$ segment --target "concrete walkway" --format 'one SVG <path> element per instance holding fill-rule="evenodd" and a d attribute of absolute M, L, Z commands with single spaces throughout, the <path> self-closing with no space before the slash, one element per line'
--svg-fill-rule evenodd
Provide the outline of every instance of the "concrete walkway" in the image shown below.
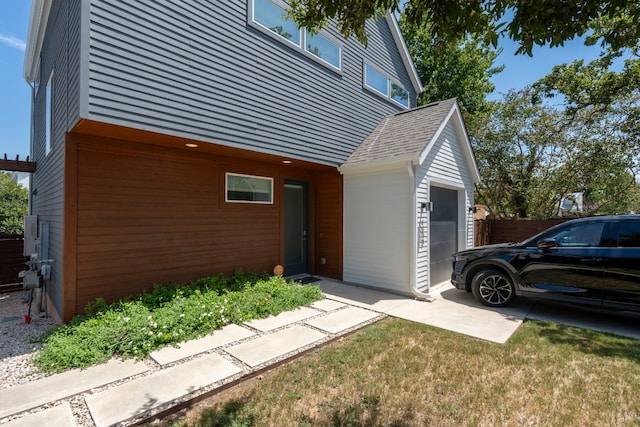
<path fill-rule="evenodd" d="M 69 399 L 81 399 L 90 413 L 94 425 L 98 427 L 127 424 L 139 421 L 203 394 L 253 374 L 389 315 L 454 331 L 497 343 L 504 343 L 529 315 L 544 320 L 557 314 L 547 306 L 526 300 L 518 300 L 510 308 L 489 310 L 476 302 L 471 295 L 443 286 L 433 291 L 434 302 L 426 302 L 324 279 L 317 283 L 328 298 L 314 304 L 275 316 L 238 325 L 229 325 L 203 338 L 184 343 L 178 347 L 166 347 L 153 353 L 144 361 L 113 361 L 81 371 L 70 371 L 0 391 L 0 421 L 2 427 L 53 425 L 63 427 L 77 425 Z M 582 327 L 589 317 L 585 315 L 582 320 Z"/>

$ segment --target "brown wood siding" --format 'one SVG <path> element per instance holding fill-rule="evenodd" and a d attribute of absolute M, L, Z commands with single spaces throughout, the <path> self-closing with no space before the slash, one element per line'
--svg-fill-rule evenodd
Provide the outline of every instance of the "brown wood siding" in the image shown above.
<path fill-rule="evenodd" d="M 342 251 L 343 206 L 342 199 L 343 195 L 342 176 L 337 174 L 320 174 L 317 178 L 317 230 L 316 271 L 320 275 L 342 280 L 342 264 L 343 260 Z"/>
<path fill-rule="evenodd" d="M 275 163 L 258 162 L 196 151 L 97 138 L 78 134 L 77 235 L 77 296 L 74 310 L 81 312 L 86 304 L 101 296 L 109 301 L 148 289 L 154 284 L 172 281 L 180 283 L 207 275 L 232 272 L 238 269 L 270 272 L 283 258 L 281 193 L 285 179 L 302 179 L 310 183 L 311 197 L 315 195 L 315 172 Z M 225 171 L 272 177 L 274 181 L 274 205 L 224 202 L 224 183 Z M 334 217 L 337 210 L 341 195 L 322 203 Z M 327 182 L 342 180 L 337 170 Z M 311 211 L 315 210 L 315 199 L 310 202 Z M 342 241 L 332 243 L 337 248 L 342 246 Z M 312 214 L 310 219 L 313 225 L 317 218 Z M 312 236 L 311 248 L 316 245 Z M 333 194 L 338 188 L 332 184 Z"/>

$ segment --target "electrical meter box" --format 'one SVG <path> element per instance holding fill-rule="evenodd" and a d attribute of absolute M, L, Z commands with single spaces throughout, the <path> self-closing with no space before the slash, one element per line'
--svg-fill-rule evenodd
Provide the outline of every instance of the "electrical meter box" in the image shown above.
<path fill-rule="evenodd" d="M 24 289 L 32 289 L 40 287 L 40 276 L 38 271 L 25 271 L 24 277 L 23 280 L 23 285 Z"/>
<path fill-rule="evenodd" d="M 23 255 L 26 257 L 32 254 L 37 252 L 38 248 L 37 247 L 39 243 L 38 234 L 38 219 L 37 215 L 25 215 L 24 218 L 24 248 Z"/>

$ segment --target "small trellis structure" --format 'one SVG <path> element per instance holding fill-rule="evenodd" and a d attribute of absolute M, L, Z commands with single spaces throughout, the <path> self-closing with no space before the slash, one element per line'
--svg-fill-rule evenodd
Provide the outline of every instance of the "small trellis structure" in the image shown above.
<path fill-rule="evenodd" d="M 8 159 L 8 158 L 5 152 L 3 159 L 0 159 L 0 170 L 6 171 L 21 172 L 28 172 L 33 173 L 36 169 L 36 163 L 29 160 L 29 156 L 27 156 L 26 160 L 20 160 L 18 155 L 15 160 Z"/>

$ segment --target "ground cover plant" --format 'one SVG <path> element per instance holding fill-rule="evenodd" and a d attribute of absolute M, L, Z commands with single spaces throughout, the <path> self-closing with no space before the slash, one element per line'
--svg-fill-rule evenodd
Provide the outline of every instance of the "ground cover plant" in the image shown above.
<path fill-rule="evenodd" d="M 176 427 L 197 426 L 556 426 L 637 425 L 640 418 L 640 347 L 636 340 L 551 323 L 527 321 L 506 344 L 496 344 L 441 329 L 397 319 L 385 319 L 341 340 L 254 379 L 243 383 L 168 419 L 162 424 Z"/>
<path fill-rule="evenodd" d="M 309 304 L 324 297 L 317 286 L 303 285 L 278 277 L 238 272 L 229 277 L 215 276 L 200 279 L 184 285 L 167 284 L 156 287 L 150 292 L 108 305 L 101 298 L 86 307 L 86 314 L 76 317 L 68 324 L 54 329 L 44 340 L 42 349 L 34 358 L 35 365 L 45 372 L 58 372 L 73 368 L 82 368 L 105 361 L 114 356 L 125 358 L 142 358 L 160 347 L 203 336 L 230 323 L 237 323 L 266 317 Z"/>

